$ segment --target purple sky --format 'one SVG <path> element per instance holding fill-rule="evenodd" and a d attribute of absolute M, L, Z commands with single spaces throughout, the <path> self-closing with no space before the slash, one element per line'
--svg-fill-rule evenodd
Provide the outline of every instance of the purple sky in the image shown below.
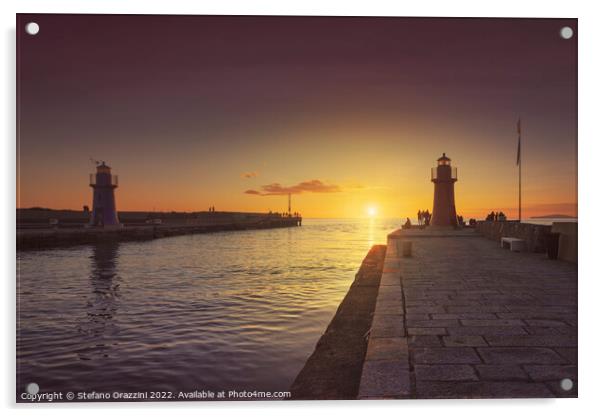
<path fill-rule="evenodd" d="M 560 27 L 570 26 L 577 32 L 576 19 L 468 19 L 77 15 L 18 15 L 18 92 L 20 163 L 19 205 L 78 209 L 91 198 L 85 175 L 93 170 L 88 158 L 104 159 L 122 179 L 117 201 L 121 209 L 199 210 L 213 204 L 223 209 L 262 210 L 280 207 L 273 197 L 244 192 L 275 184 L 290 187 L 317 180 L 336 192 L 319 194 L 306 189 L 296 202 L 303 211 L 318 216 L 350 216 L 366 204 L 377 204 L 390 215 L 430 204 L 432 185 L 423 179 L 441 152 L 447 152 L 459 167 L 459 207 L 467 213 L 499 207 L 511 210 L 515 202 L 516 120 L 520 114 L 524 124 L 525 206 L 550 205 L 564 213 L 576 205 L 577 42 L 559 37 Z M 30 20 L 40 24 L 40 33 L 33 37 L 21 30 Z"/>

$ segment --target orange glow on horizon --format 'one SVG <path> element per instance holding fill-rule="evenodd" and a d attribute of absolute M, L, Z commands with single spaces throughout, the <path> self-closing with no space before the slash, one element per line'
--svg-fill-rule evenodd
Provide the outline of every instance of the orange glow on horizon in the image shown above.
<path fill-rule="evenodd" d="M 435 159 L 453 143 L 458 150 L 448 153 L 459 173 L 455 189 L 457 213 L 467 218 L 483 219 L 490 211 L 504 211 L 509 218 L 517 218 L 517 170 L 515 164 L 515 143 L 510 139 L 502 151 L 493 149 L 491 144 L 474 145 L 478 133 L 445 131 L 448 141 L 430 139 L 442 136 L 442 132 L 425 133 L 417 120 L 415 128 L 395 126 L 387 129 L 370 124 L 362 130 L 358 127 L 345 128 L 334 122 L 331 128 L 303 129 L 288 137 L 292 145 L 313 137 L 313 143 L 295 149 L 290 156 L 283 155 L 283 149 L 243 149 L 234 154 L 216 148 L 214 158 L 218 162 L 198 163 L 197 156 L 204 154 L 202 149 L 191 149 L 181 158 L 145 156 L 135 160 L 121 155 L 106 160 L 120 180 L 116 198 L 118 211 L 202 211 L 213 205 L 219 211 L 268 212 L 287 212 L 288 195 L 264 195 L 264 188 L 292 187 L 292 212 L 300 212 L 305 218 L 363 218 L 377 215 L 381 218 L 415 218 L 418 210 L 432 210 L 433 185 L 430 179 L 430 168 L 435 166 Z M 17 206 L 25 208 L 35 206 L 52 208 L 81 210 L 84 205 L 91 206 L 92 191 L 87 184 L 87 173 L 93 171 L 85 158 L 72 155 L 73 165 L 59 165 L 51 158 L 32 161 L 25 155 L 20 158 Z M 557 214 L 577 216 L 576 157 L 542 155 L 525 140 L 523 152 L 523 217 Z M 429 143 L 428 148 L 419 148 L 408 154 L 400 151 L 415 141 Z M 323 188 L 312 189 L 318 179 Z M 377 210 L 373 215 L 367 211 L 368 206 Z M 470 153 L 459 150 L 471 145 Z M 247 194 L 250 189 L 259 194 Z"/>

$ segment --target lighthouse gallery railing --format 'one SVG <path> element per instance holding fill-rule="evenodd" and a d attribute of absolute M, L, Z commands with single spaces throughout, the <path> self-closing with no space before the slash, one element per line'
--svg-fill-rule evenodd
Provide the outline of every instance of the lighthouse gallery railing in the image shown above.
<path fill-rule="evenodd" d="M 437 168 L 438 167 L 434 167 L 432 168 L 431 169 L 431 180 L 433 180 L 438 179 Z M 451 179 L 457 180 L 457 167 L 451 167 Z"/>
<path fill-rule="evenodd" d="M 111 175 L 110 184 L 107 184 L 105 185 L 118 186 L 118 175 Z M 96 174 L 89 174 L 89 184 L 92 186 L 97 184 L 96 178 Z"/>

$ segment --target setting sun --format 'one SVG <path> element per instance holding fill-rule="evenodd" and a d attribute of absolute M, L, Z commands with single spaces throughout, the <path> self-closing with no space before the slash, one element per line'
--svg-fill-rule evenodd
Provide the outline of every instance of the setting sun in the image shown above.
<path fill-rule="evenodd" d="M 367 215 L 370 217 L 375 217 L 377 214 L 377 208 L 374 206 L 369 206 L 367 209 Z"/>

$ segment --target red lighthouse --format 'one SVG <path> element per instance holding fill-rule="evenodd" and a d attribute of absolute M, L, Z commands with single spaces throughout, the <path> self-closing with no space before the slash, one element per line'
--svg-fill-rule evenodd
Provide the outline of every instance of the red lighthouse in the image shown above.
<path fill-rule="evenodd" d="M 93 209 L 90 221 L 90 224 L 94 226 L 120 226 L 119 220 L 117 215 L 114 191 L 118 186 L 118 177 L 111 174 L 111 168 L 103 162 L 97 166 L 96 174 L 90 174 L 90 185 L 93 189 Z"/>
<path fill-rule="evenodd" d="M 454 184 L 457 180 L 457 169 L 451 166 L 451 159 L 444 154 L 437 161 L 437 167 L 431 169 L 431 179 L 434 184 L 434 194 L 433 213 L 431 225 L 438 227 L 456 227 L 458 223 L 455 206 L 454 188 Z"/>

